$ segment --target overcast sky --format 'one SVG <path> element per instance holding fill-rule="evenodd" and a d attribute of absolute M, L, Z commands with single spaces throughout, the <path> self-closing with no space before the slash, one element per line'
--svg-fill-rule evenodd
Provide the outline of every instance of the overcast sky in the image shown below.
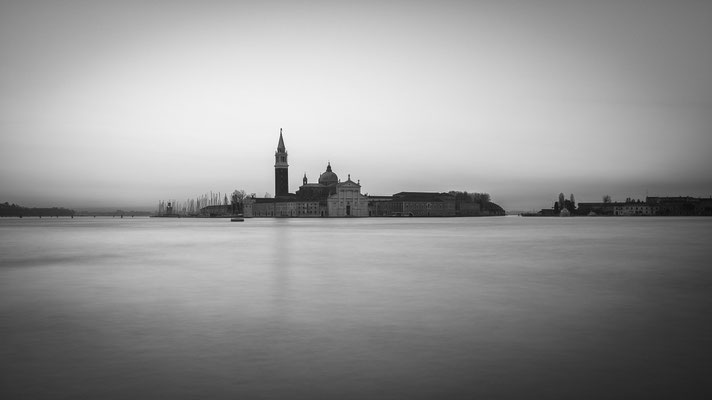
<path fill-rule="evenodd" d="M 209 191 L 274 193 L 274 155 L 281 127 L 289 154 L 290 191 L 297 191 L 304 173 L 314 182 L 329 160 L 341 179 L 361 180 L 363 193 L 384 195 L 404 191 L 464 190 L 490 193 L 494 201 L 508 209 L 537 209 L 551 206 L 559 192 L 574 193 L 577 201 L 598 201 L 606 193 L 615 200 L 650 195 L 712 196 L 712 1 L 350 1 L 253 1 L 5 1 L 0 2 L 0 200 L 31 206 L 155 208 L 158 199 L 188 199 Z"/>

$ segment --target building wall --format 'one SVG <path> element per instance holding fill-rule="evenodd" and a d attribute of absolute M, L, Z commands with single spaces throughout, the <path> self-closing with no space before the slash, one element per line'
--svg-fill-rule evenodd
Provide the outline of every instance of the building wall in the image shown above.
<path fill-rule="evenodd" d="M 369 199 L 369 215 L 375 217 L 404 216 L 425 217 L 429 216 L 436 217 L 454 216 L 461 215 L 481 215 L 481 209 L 478 203 L 463 203 L 459 205 L 459 210 L 454 196 L 443 193 L 413 192 L 402 192 L 389 197 L 381 196 L 377 196 Z"/>
<path fill-rule="evenodd" d="M 455 197 L 446 193 L 420 192 L 402 192 L 393 195 L 392 211 L 394 216 L 404 216 L 425 217 L 430 216 L 435 217 L 456 216 L 456 204 Z"/>
<path fill-rule="evenodd" d="M 393 215 L 393 200 L 391 196 L 375 196 L 371 197 L 368 197 L 368 202 L 369 216 L 378 217 L 382 217 L 389 216 Z"/>
<path fill-rule="evenodd" d="M 275 204 L 274 199 L 259 199 L 247 198 L 244 202 L 243 215 L 246 217 L 275 217 Z"/>
<path fill-rule="evenodd" d="M 252 217 L 253 215 L 253 208 L 254 200 L 248 197 L 244 199 L 243 206 L 243 216 L 248 217 Z"/>
<path fill-rule="evenodd" d="M 646 197 L 646 203 L 658 206 L 658 214 L 665 216 L 679 216 L 712 215 L 712 198 L 675 197 Z"/>
<path fill-rule="evenodd" d="M 245 201 L 244 217 L 274 217 L 274 202 L 265 202 Z"/>
<path fill-rule="evenodd" d="M 253 199 L 246 199 L 244 207 L 244 217 L 318 217 L 327 216 L 327 208 L 326 204 L 318 201 L 280 201 L 273 199 L 269 199 L 272 201 L 260 201 L 258 202 Z"/>
<path fill-rule="evenodd" d="M 327 201 L 328 205 L 328 215 L 331 217 L 365 217 L 369 216 L 368 207 L 368 199 L 360 193 L 360 185 L 348 181 L 344 183 L 337 185 L 336 193 L 330 196 Z"/>
<path fill-rule="evenodd" d="M 652 206 L 645 203 L 623 203 L 621 204 L 616 204 L 614 207 L 614 215 L 619 216 L 630 216 L 641 215 L 648 216 L 657 214 L 658 208 L 657 206 Z"/>
<path fill-rule="evenodd" d="M 432 202 L 424 201 L 405 201 L 403 202 L 394 202 L 393 208 L 396 213 L 400 213 L 404 216 L 413 216 L 418 217 L 433 216 L 437 217 L 448 216 L 455 216 L 455 201 L 436 201 Z"/>
<path fill-rule="evenodd" d="M 288 175 L 288 168 L 275 168 L 275 197 L 281 196 L 285 196 L 289 194 L 288 181 L 289 180 Z"/>

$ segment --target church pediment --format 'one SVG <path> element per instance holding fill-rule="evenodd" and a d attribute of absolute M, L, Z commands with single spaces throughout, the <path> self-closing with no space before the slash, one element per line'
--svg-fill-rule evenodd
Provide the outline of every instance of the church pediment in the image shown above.
<path fill-rule="evenodd" d="M 337 187 L 342 188 L 360 188 L 360 185 L 352 181 L 348 181 L 337 184 Z"/>

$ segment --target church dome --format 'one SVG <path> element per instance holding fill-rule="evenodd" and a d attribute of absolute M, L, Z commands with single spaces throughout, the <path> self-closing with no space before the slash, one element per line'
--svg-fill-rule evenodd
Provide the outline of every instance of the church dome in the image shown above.
<path fill-rule="evenodd" d="M 338 177 L 334 172 L 333 173 L 331 167 L 329 162 L 326 171 L 319 176 L 318 182 L 319 184 L 327 186 L 334 185 L 338 183 Z"/>

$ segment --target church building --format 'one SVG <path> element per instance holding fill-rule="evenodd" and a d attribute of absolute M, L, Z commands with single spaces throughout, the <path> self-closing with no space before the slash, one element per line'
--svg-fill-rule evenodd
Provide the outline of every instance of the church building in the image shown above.
<path fill-rule="evenodd" d="M 288 168 L 288 154 L 285 147 L 283 135 L 281 130 L 275 157 L 275 198 L 250 198 L 245 200 L 244 209 L 244 217 L 364 217 L 369 216 L 368 203 L 367 197 L 361 194 L 361 187 L 360 182 L 353 182 L 349 176 L 345 182 L 341 182 L 336 173 L 333 172 L 330 162 L 327 164 L 326 171 L 319 175 L 317 183 L 309 183 L 305 173 L 303 179 L 303 184 L 295 194 L 289 193 Z"/>

